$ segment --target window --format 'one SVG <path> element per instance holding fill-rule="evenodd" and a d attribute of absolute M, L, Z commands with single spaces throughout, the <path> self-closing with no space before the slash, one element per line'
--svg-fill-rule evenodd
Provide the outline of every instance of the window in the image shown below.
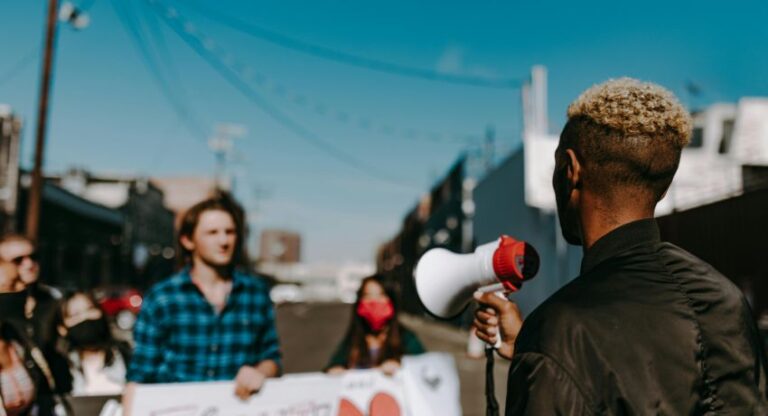
<path fill-rule="evenodd" d="M 703 128 L 699 127 L 695 127 L 693 130 L 691 140 L 689 145 L 687 146 L 690 148 L 701 148 L 703 145 Z"/>
<path fill-rule="evenodd" d="M 725 154 L 729 152 L 733 134 L 735 124 L 735 120 L 731 119 L 727 119 L 723 121 L 722 131 L 722 135 L 719 147 L 719 154 Z"/>

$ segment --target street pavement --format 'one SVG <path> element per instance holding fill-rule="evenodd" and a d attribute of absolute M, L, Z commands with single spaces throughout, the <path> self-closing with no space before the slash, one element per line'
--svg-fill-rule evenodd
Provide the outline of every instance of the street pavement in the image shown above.
<path fill-rule="evenodd" d="M 337 303 L 299 303 L 297 304 L 282 304 L 277 306 L 277 325 L 283 351 L 283 358 L 286 373 L 322 371 L 338 343 L 342 338 L 349 322 L 351 305 Z M 402 316 L 401 321 L 417 334 L 428 351 L 450 352 L 455 358 L 461 386 L 461 402 L 464 416 L 480 416 L 485 414 L 485 359 L 469 359 L 466 354 L 467 331 L 460 330 L 446 324 L 424 318 L 409 316 Z M 506 390 L 506 378 L 509 365 L 505 360 L 497 358 L 495 367 L 496 395 L 503 413 Z"/>

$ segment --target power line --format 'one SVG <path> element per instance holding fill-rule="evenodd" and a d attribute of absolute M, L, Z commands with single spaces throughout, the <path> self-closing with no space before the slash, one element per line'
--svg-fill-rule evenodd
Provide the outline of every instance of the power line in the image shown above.
<path fill-rule="evenodd" d="M 161 59 L 164 58 L 165 67 L 168 72 L 168 79 L 171 80 L 176 81 L 174 84 L 177 90 L 184 100 L 187 96 L 185 90 L 181 82 L 180 74 L 172 60 L 172 55 L 168 47 L 161 27 L 157 20 L 157 16 L 150 10 L 144 7 L 138 6 L 143 13 L 147 26 L 150 30 L 150 36 L 148 36 L 156 41 L 152 43 L 157 47 L 158 55 Z"/>
<path fill-rule="evenodd" d="M 146 39 L 143 26 L 139 17 L 131 15 L 132 21 L 128 21 L 129 28 L 135 34 L 134 41 L 142 53 L 145 64 L 160 86 L 163 93 L 189 131 L 193 134 L 194 137 L 203 143 L 207 143 L 207 128 L 200 122 L 200 118 L 189 106 L 185 104 L 185 94 L 182 86 L 180 85 L 178 75 L 172 72 L 169 76 L 165 76 L 158 59 L 152 54 L 152 50 L 148 49 L 154 44 Z M 167 56 L 162 51 L 156 55 L 160 57 Z M 126 5 L 124 10 L 130 12 L 127 8 L 131 6 Z M 169 60 L 171 55 L 167 55 Z"/>
<path fill-rule="evenodd" d="M 177 12 L 156 0 L 146 0 L 151 6 L 155 7 L 158 13 L 169 27 L 219 74 L 228 82 L 256 105 L 270 117 L 308 143 L 338 160 L 378 180 L 402 187 L 414 188 L 413 186 L 392 178 L 383 172 L 366 164 L 321 138 L 288 116 L 270 103 L 248 85 L 228 64 L 224 63 L 227 59 L 221 59 L 211 51 L 212 46 L 203 44 L 199 39 L 189 35 L 191 28 L 189 24 L 184 24 L 180 19 Z"/>
<path fill-rule="evenodd" d="M 294 50 L 324 59 L 362 68 L 395 75 L 470 86 L 506 89 L 518 89 L 525 80 L 517 78 L 503 78 L 497 79 L 473 76 L 441 73 L 433 70 L 412 67 L 360 56 L 299 40 L 224 14 L 212 8 L 205 7 L 192 0 L 185 0 L 183 4 L 207 18 L 241 32 L 288 49 Z"/>
<path fill-rule="evenodd" d="M 423 140 L 435 142 L 471 143 L 479 140 L 474 134 L 449 134 L 433 131 L 414 128 L 403 128 L 384 122 L 377 121 L 365 116 L 356 115 L 348 111 L 339 109 L 318 100 L 313 99 L 305 94 L 293 91 L 290 87 L 278 82 L 246 65 L 241 65 L 240 73 L 242 78 L 270 93 L 301 108 L 345 125 L 391 137 L 397 137 L 409 140 Z M 176 12 L 177 19 L 186 21 L 183 26 L 186 33 L 210 50 L 221 49 L 213 39 L 200 33 L 194 26 Z M 233 55 L 221 50 L 221 55 L 233 62 Z"/>
<path fill-rule="evenodd" d="M 150 10 L 141 6 L 138 6 L 142 11 L 150 33 L 148 37 L 154 39 L 155 42 L 148 42 L 157 48 L 157 55 L 164 64 L 167 71 L 167 75 L 166 80 L 170 86 L 174 88 L 178 97 L 176 101 L 180 103 L 193 122 L 201 137 L 207 137 L 206 132 L 208 129 L 202 126 L 199 121 L 202 118 L 188 106 L 182 104 L 190 99 L 181 81 L 180 73 L 173 61 L 171 52 L 167 45 L 163 31 L 157 20 L 157 16 Z M 140 23 L 143 19 L 137 19 Z M 204 126 L 210 123 L 204 122 Z"/>
<path fill-rule="evenodd" d="M 114 0 L 112 4 L 124 28 L 125 28 L 139 52 L 143 62 L 155 81 L 164 96 L 192 136 L 199 141 L 205 143 L 206 138 L 205 129 L 194 116 L 190 110 L 169 85 L 155 57 L 149 49 L 143 31 L 138 25 L 137 19 L 121 0 Z"/>
<path fill-rule="evenodd" d="M 41 52 L 37 49 L 33 49 L 13 65 L 9 70 L 5 72 L 0 75 L 0 86 L 8 82 L 14 78 L 31 64 L 32 64 L 37 56 Z"/>

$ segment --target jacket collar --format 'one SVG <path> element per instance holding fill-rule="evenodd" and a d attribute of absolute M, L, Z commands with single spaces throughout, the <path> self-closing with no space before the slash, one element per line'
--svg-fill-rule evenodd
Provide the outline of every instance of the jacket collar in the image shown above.
<path fill-rule="evenodd" d="M 654 218 L 639 220 L 625 224 L 611 231 L 602 237 L 587 250 L 582 260 L 581 267 L 581 274 L 583 275 L 594 269 L 599 264 L 633 247 L 640 245 L 649 243 L 660 242 L 660 234 L 658 226 Z"/>

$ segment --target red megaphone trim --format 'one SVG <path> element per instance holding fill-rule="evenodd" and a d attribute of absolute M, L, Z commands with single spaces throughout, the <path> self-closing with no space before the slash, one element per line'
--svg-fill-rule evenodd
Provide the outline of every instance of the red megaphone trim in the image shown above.
<path fill-rule="evenodd" d="M 513 292 L 519 290 L 523 282 L 535 276 L 539 268 L 539 256 L 535 249 L 529 244 L 523 241 L 519 241 L 509 236 L 502 235 L 498 246 L 493 255 L 493 266 L 494 272 L 507 291 Z"/>

